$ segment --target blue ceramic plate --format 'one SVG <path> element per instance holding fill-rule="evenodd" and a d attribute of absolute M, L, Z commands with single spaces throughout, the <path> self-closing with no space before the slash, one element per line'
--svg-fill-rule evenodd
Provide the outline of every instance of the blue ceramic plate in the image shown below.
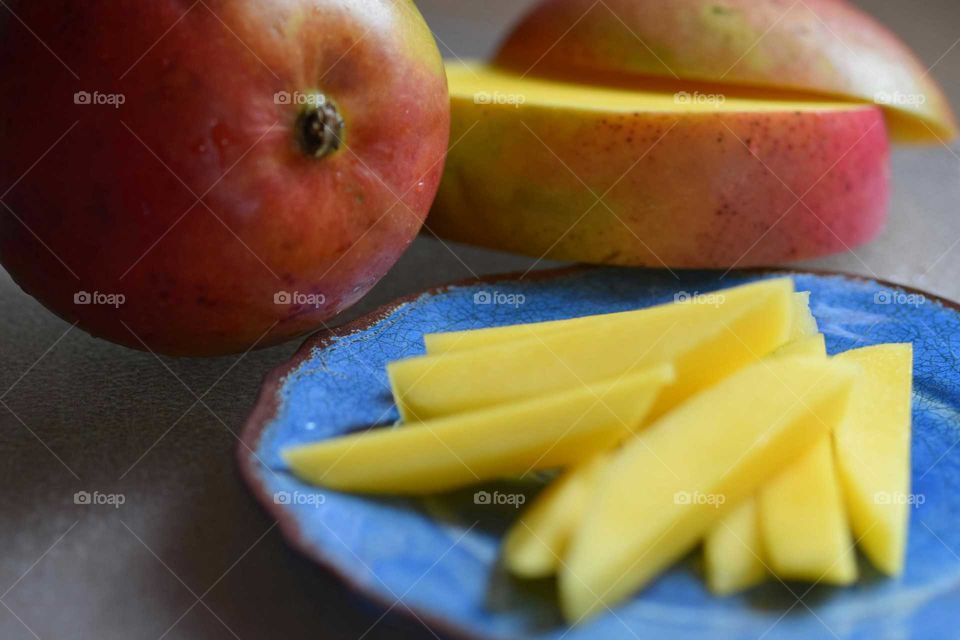
<path fill-rule="evenodd" d="M 246 428 L 239 454 L 242 473 L 261 502 L 278 519 L 288 540 L 305 554 L 340 576 L 352 588 L 387 607 L 398 603 L 450 636 L 474 638 L 600 639 L 813 638 L 955 638 L 960 631 L 960 485 L 960 370 L 960 316 L 954 304 L 890 285 L 841 275 L 793 273 L 799 290 L 812 291 L 812 307 L 832 353 L 883 342 L 913 342 L 916 354 L 914 402 L 913 479 L 916 506 L 912 512 L 907 569 L 902 579 L 884 579 L 861 562 L 863 578 L 855 587 L 843 589 L 771 583 L 740 596 L 720 599 L 705 591 L 696 553 L 625 604 L 580 627 L 568 628 L 559 617 L 552 581 L 521 584 L 507 576 L 498 564 L 498 548 L 503 532 L 518 512 L 512 507 L 475 504 L 472 490 L 426 500 L 371 498 L 322 490 L 303 484 L 287 472 L 279 454 L 286 447 L 327 438 L 375 424 L 389 426 L 397 420 L 384 369 L 386 362 L 423 353 L 422 334 L 539 321 L 625 310 L 672 301 L 678 293 L 702 293 L 780 274 L 767 272 L 732 273 L 721 281 L 717 273 L 693 272 L 676 277 L 666 272 L 600 268 L 549 272 L 521 280 L 510 276 L 443 288 L 401 301 L 349 326 L 311 338 L 293 360 L 270 376 Z M 508 488 L 532 498 L 538 487 L 531 483 Z"/>

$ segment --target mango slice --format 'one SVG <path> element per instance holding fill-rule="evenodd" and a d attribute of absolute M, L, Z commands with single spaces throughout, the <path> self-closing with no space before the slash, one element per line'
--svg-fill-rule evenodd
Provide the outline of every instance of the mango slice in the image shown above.
<path fill-rule="evenodd" d="M 768 265 L 845 251 L 872 239 L 883 228 L 889 199 L 889 145 L 882 111 L 878 107 L 809 97 L 772 99 L 727 87 L 718 92 L 669 87 L 634 88 L 520 75 L 484 65 L 451 63 L 447 67 L 451 104 L 451 147 L 430 220 L 431 229 L 444 238 L 542 258 L 661 268 L 721 268 Z"/>
<path fill-rule="evenodd" d="M 818 441 L 815 447 L 764 487 L 759 494 L 760 525 L 767 564 L 779 578 L 840 585 L 852 584 L 858 576 L 854 547 L 840 486 L 834 463 L 831 438 L 828 433 Z"/>
<path fill-rule="evenodd" d="M 747 589 L 764 581 L 767 573 L 763 557 L 763 551 L 758 522 L 757 502 L 753 496 L 745 499 L 729 513 L 722 518 L 719 524 L 714 527 L 704 540 L 704 552 L 705 570 L 709 589 L 717 595 L 727 595 Z"/>
<path fill-rule="evenodd" d="M 707 535 L 704 541 L 704 557 L 708 586 L 718 595 L 727 595 L 751 588 L 765 579 L 767 572 L 767 562 L 763 551 L 759 511 L 756 495 L 745 499 L 737 509 L 725 517 Z M 798 356 L 827 358 L 824 336 L 816 332 L 817 325 L 807 305 L 806 314 L 798 310 L 798 319 L 794 324 L 793 340 L 775 351 L 771 358 Z M 815 516 L 810 526 L 828 526 L 821 517 Z M 791 465 L 783 474 L 793 474 L 795 465 Z M 805 476 L 798 479 L 801 484 L 807 480 Z M 810 481 L 816 485 L 818 480 L 814 478 Z M 799 517 L 810 516 L 800 512 Z"/>
<path fill-rule="evenodd" d="M 911 399 L 913 347 L 908 344 L 887 344 L 852 350 L 839 355 L 837 359 L 858 364 L 863 372 L 851 395 L 849 412 L 834 434 L 837 463 L 854 534 L 865 554 L 876 568 L 889 575 L 898 575 L 903 571 L 910 508 L 915 501 L 910 492 Z"/>
<path fill-rule="evenodd" d="M 614 446 L 639 425 L 663 387 L 676 380 L 673 368 L 665 363 L 623 377 L 543 396 L 401 428 L 384 428 L 284 450 L 283 457 L 295 474 L 307 482 L 339 490 L 383 494 L 425 494 L 453 489 L 508 475 L 567 465 Z"/>
<path fill-rule="evenodd" d="M 595 479 L 609 461 L 609 455 L 601 453 L 568 470 L 548 486 L 521 515 L 506 535 L 502 551 L 504 564 L 512 574 L 525 578 L 542 578 L 554 574 L 562 564 L 562 559 L 575 524 L 585 510 Z"/>
<path fill-rule="evenodd" d="M 677 373 L 677 382 L 664 389 L 650 415 L 656 415 L 684 398 L 786 343 L 793 322 L 793 282 L 787 278 L 770 280 L 755 285 L 754 295 L 722 305 L 697 304 L 697 312 L 681 319 L 670 313 L 659 313 L 638 324 L 628 317 L 612 321 L 600 332 L 587 327 L 463 351 L 401 360 L 387 365 L 394 396 L 404 420 L 411 422 L 460 413 L 536 395 L 576 388 L 629 371 L 661 363 L 673 363 Z"/>
<path fill-rule="evenodd" d="M 827 353 L 826 350 L 825 337 L 821 334 L 817 334 L 811 336 L 799 338 L 791 341 L 776 350 L 771 357 L 805 356 L 816 357 L 826 357 Z"/>
<path fill-rule="evenodd" d="M 820 335 L 817 321 L 810 308 L 810 292 L 797 292 L 795 295 L 794 306 L 794 319 L 791 332 L 790 341 L 788 345 L 804 338 L 811 338 Z M 821 334 L 820 339 L 824 340 Z"/>
<path fill-rule="evenodd" d="M 805 452 L 842 419 L 857 368 L 846 363 L 806 358 L 788 358 L 759 362 L 736 373 L 690 399 L 626 443 L 603 472 L 592 493 L 587 511 L 574 534 L 567 552 L 567 562 L 559 574 L 561 603 L 565 616 L 573 623 L 622 601 L 688 552 L 724 514 L 723 505 L 734 505 L 752 494 L 786 465 Z"/>
<path fill-rule="evenodd" d="M 662 314 L 681 320 L 698 313 L 702 305 L 720 306 L 739 303 L 765 290 L 764 283 L 752 283 L 696 296 L 678 296 L 675 302 L 629 311 L 578 317 L 560 320 L 502 326 L 471 330 L 427 334 L 423 337 L 428 355 L 434 355 L 489 346 L 493 344 L 534 337 L 539 337 L 566 330 L 591 328 L 595 331 L 602 331 L 604 326 L 611 322 L 635 322 L 639 325 Z M 816 334 L 818 330 L 816 322 L 809 309 L 809 292 L 798 292 L 794 294 L 793 317 L 790 340 Z"/>

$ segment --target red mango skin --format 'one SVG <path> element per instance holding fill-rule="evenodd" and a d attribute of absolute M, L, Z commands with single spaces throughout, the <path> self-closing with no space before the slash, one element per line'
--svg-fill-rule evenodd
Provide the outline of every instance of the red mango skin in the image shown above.
<path fill-rule="evenodd" d="M 839 96 L 886 107 L 891 136 L 897 141 L 917 143 L 948 142 L 957 136 L 957 123 L 945 96 L 925 66 L 898 37 L 870 16 L 843 0 L 640 0 L 542 0 L 522 19 L 505 41 L 496 57 L 496 64 L 524 75 L 559 77 L 619 74 L 630 76 L 648 76 Z"/>
<path fill-rule="evenodd" d="M 522 105 L 476 105 L 470 97 L 453 96 L 453 139 L 461 140 L 448 155 L 447 169 L 430 220 L 431 230 L 446 238 L 545 259 L 663 268 L 731 268 L 778 264 L 846 251 L 873 239 L 885 225 L 889 194 L 888 143 L 882 111 L 869 106 L 838 111 L 700 114 L 587 112 Z"/>
<path fill-rule="evenodd" d="M 120 0 L 102 1 L 38 0 L 11 6 L 19 19 L 7 21 L 0 51 L 0 91 L 6 98 L 0 121 L 0 260 L 20 286 L 58 315 L 97 336 L 131 347 L 172 355 L 219 355 L 270 345 L 312 330 L 362 297 L 396 261 L 420 229 L 440 180 L 449 132 L 449 104 L 442 61 L 431 34 L 412 2 L 385 0 L 209 0 L 199 4 L 173 0 Z M 301 105 L 276 100 L 277 92 L 309 94 L 320 90 L 335 103 L 345 123 L 340 150 L 324 158 L 310 157 L 298 146 L 297 125 Z M 123 94 L 122 106 L 75 104 L 76 91 Z M 122 295 L 123 305 L 75 304 L 76 292 Z"/>

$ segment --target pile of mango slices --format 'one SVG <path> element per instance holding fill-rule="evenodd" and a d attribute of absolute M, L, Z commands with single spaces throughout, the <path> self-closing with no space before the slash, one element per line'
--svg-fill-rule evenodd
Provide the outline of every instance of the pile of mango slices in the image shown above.
<path fill-rule="evenodd" d="M 332 489 L 364 493 L 421 495 L 554 468 L 561 472 L 520 515 L 505 538 L 502 561 L 513 574 L 527 579 L 556 575 L 562 611 L 575 624 L 628 598 L 701 544 L 708 587 L 718 595 L 740 592 L 771 577 L 845 586 L 857 580 L 856 546 L 883 574 L 898 575 L 903 569 L 909 512 L 912 349 L 908 343 L 861 347 L 829 358 L 805 293 L 797 293 L 791 278 L 775 278 L 634 311 L 555 321 L 425 336 L 427 355 L 390 363 L 387 370 L 403 423 L 285 450 L 284 459 L 299 478 Z"/>

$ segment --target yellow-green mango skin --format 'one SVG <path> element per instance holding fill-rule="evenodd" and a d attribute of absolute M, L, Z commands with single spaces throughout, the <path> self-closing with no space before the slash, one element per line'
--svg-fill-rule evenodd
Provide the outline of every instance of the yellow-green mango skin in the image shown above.
<path fill-rule="evenodd" d="M 888 144 L 882 111 L 872 106 L 798 112 L 785 102 L 782 111 L 738 112 L 701 110 L 695 113 L 559 107 L 530 100 L 522 104 L 478 104 L 471 91 L 459 91 L 451 65 L 452 130 L 446 170 L 427 225 L 443 238 L 541 258 L 604 264 L 681 268 L 726 268 L 776 264 L 846 251 L 873 239 L 885 225 L 889 193 Z"/>
<path fill-rule="evenodd" d="M 620 75 L 641 83 L 637 75 L 831 95 L 885 106 L 893 139 L 904 142 L 948 142 L 957 136 L 957 123 L 946 98 L 926 67 L 897 36 L 868 15 L 843 0 L 605 0 L 544 0 L 523 18 L 503 44 L 495 63 L 524 75 L 596 77 L 597 73 Z"/>

